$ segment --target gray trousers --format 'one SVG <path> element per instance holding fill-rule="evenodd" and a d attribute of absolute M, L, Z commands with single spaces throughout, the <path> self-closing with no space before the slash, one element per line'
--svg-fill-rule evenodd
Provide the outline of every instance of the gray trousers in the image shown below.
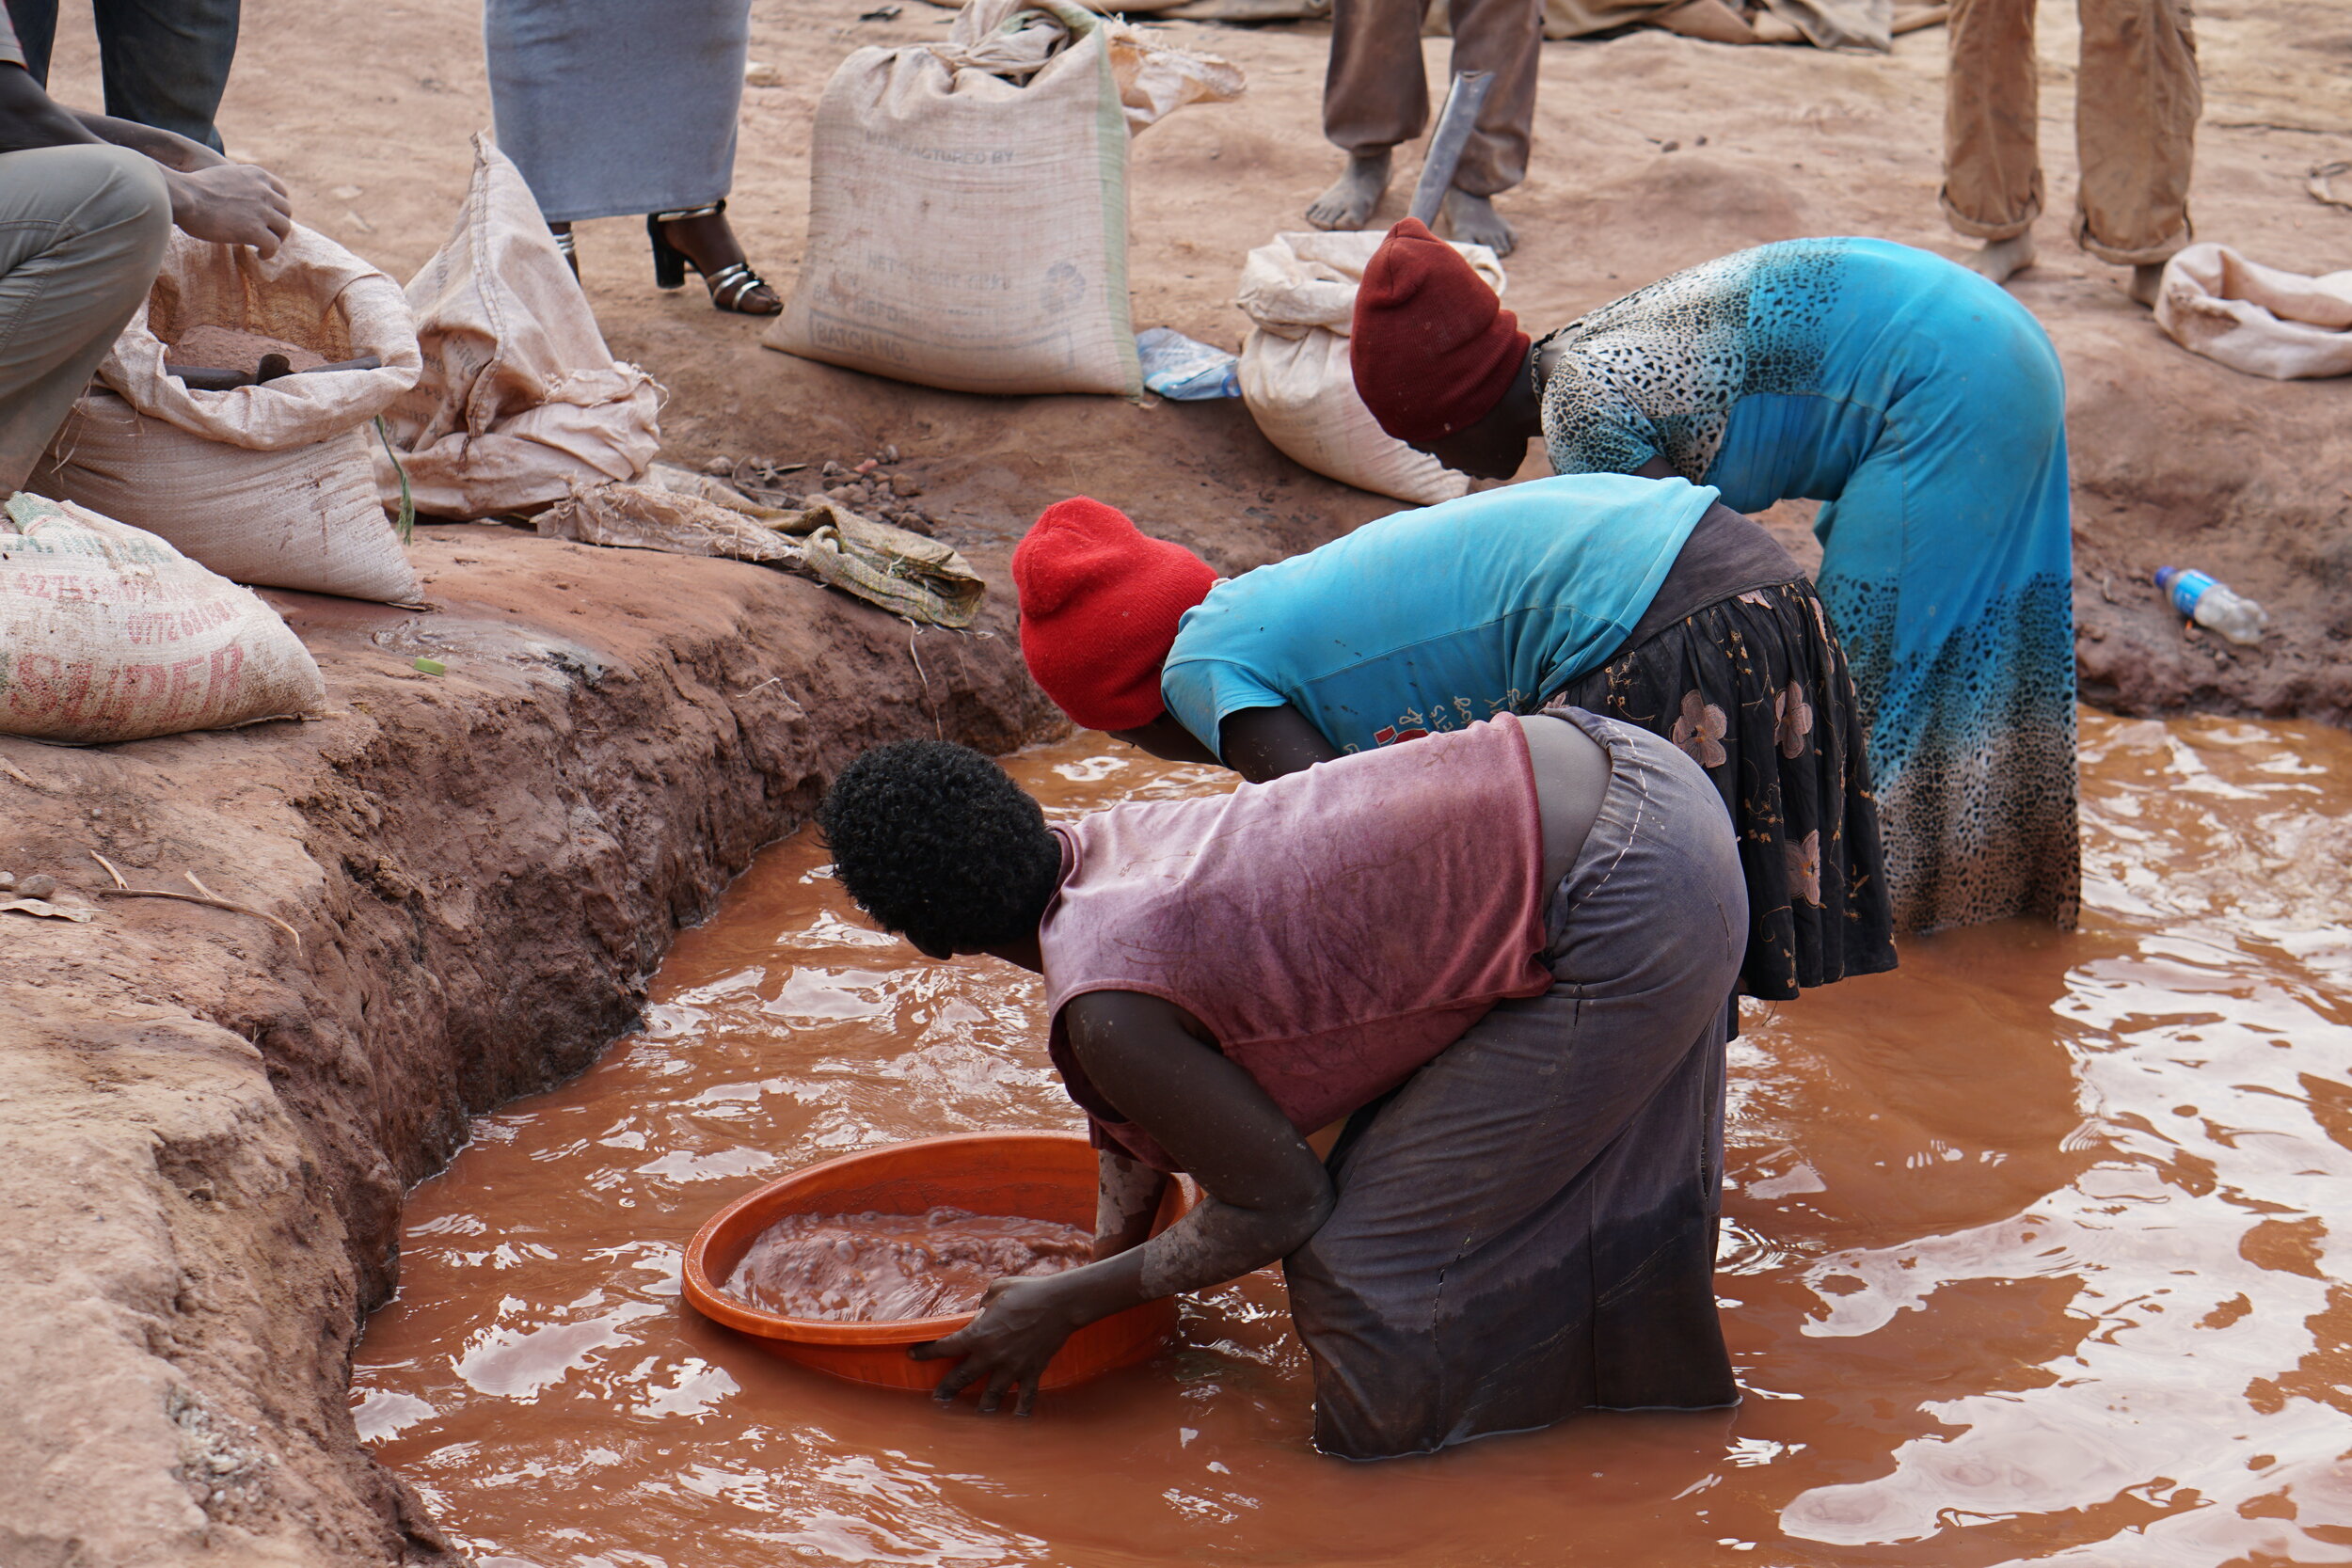
<path fill-rule="evenodd" d="M 119 333 L 148 295 L 159 269 L 171 226 L 169 197 L 161 166 L 138 154 L 112 146 L 71 145 L 0 153 L 0 496 L 19 489 Z"/>
<path fill-rule="evenodd" d="M 90 0 L 98 38 L 105 114 L 111 117 L 174 132 L 221 151 L 224 146 L 214 120 L 234 60 L 240 24 L 240 0 Z M 46 87 L 57 19 L 57 0 L 7 0 L 7 7 L 34 80 Z"/>
<path fill-rule="evenodd" d="M 1732 831 L 1718 793 L 1694 763 L 1666 741 L 1610 719 L 1561 709 L 1610 752 L 1613 777 L 1597 824 L 1552 901 L 1551 990 L 1496 1007 L 1387 1100 L 1354 1117 L 1332 1159 L 1338 1203 L 1330 1219 L 1285 1265 L 1295 1324 L 1314 1363 L 1317 1448 L 1360 1460 L 1425 1452 L 1481 1436 L 1549 1425 L 1583 1408 L 1709 1408 L 1738 1400 L 1712 1291 L 1722 1165 L 1727 1001 L 1746 946 L 1746 891 Z"/>

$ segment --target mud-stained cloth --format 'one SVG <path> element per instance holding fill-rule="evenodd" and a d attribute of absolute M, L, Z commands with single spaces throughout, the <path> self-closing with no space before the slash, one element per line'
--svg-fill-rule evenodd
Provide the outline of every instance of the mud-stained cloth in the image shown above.
<path fill-rule="evenodd" d="M 1759 245 L 1671 276 L 1551 333 L 1541 412 L 1549 458 L 1559 473 L 1632 471 L 1655 454 L 1750 514 L 1791 497 L 1824 500 L 1814 526 L 1825 551 L 1818 587 L 1850 661 L 1867 743 L 1898 929 L 1920 930 L 2026 914 L 2071 926 L 2079 905 L 2070 501 L 2059 361 L 2037 322 L 2000 288 L 1930 253 L 1870 239 L 1823 239 Z"/>
<path fill-rule="evenodd" d="M 1726 996 L 1742 950 L 1746 901 L 1738 860 L 1712 785 L 1669 742 L 1594 714 L 1561 710 L 1610 752 L 1612 778 L 1597 822 L 1549 906 L 1549 991 L 1501 1003 L 1386 1099 L 1356 1114 L 1330 1160 L 1338 1203 L 1330 1219 L 1285 1265 L 1294 1322 L 1314 1365 L 1316 1447 L 1334 1455 L 1368 1460 L 1425 1452 L 1475 1438 L 1549 1425 L 1587 1409 L 1715 1408 L 1738 1400 L 1712 1289 L 1722 1165 Z"/>

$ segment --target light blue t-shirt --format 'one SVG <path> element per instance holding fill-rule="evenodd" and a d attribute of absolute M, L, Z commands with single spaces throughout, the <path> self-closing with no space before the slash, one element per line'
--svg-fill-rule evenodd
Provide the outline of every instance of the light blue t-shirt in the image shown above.
<path fill-rule="evenodd" d="M 1522 714 L 1612 654 L 1645 612 L 1699 518 L 1718 498 L 1713 488 L 1615 474 L 1580 474 L 1500 488 L 1374 521 L 1326 546 L 1221 583 L 1184 617 L 1163 671 L 1162 694 L 1169 713 L 1215 753 L 1223 718 L 1242 709 L 1292 705 L 1342 751 L 1352 752 L 1467 725 L 1505 710 Z"/>

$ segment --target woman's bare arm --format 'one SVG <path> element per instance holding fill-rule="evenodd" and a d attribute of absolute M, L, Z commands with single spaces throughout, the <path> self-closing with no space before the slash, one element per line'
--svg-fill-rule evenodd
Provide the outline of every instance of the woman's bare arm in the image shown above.
<path fill-rule="evenodd" d="M 1036 1380 L 1067 1337 L 1078 1327 L 1152 1299 L 1233 1279 L 1296 1250 L 1327 1219 L 1334 1198 L 1323 1164 L 1259 1085 L 1217 1051 L 1190 1014 L 1166 1001 L 1134 992 L 1109 991 L 1082 994 L 1063 1010 L 1073 1048 L 1093 1086 L 1160 1144 L 1203 1189 L 1205 1199 L 1181 1222 L 1149 1241 L 1086 1266 L 1045 1277 L 1001 1279 L 991 1287 L 979 1317 L 964 1330 L 912 1350 L 915 1358 L 960 1357 L 934 1393 L 943 1401 L 985 1379 L 979 1408 L 992 1412 L 1016 1386 L 1023 1413 L 1034 1402 Z"/>
<path fill-rule="evenodd" d="M 1145 1243 L 1169 1180 L 1166 1174 L 1108 1148 L 1098 1149 L 1098 1204 L 1094 1260 L 1104 1260 Z"/>
<path fill-rule="evenodd" d="M 1251 783 L 1266 782 L 1343 755 L 1295 705 L 1243 709 L 1227 716 L 1220 727 L 1219 740 L 1225 762 Z"/>

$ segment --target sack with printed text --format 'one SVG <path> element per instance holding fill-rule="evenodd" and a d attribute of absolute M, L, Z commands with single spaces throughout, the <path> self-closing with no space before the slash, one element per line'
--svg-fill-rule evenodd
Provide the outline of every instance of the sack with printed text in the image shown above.
<path fill-rule="evenodd" d="M 1083 392 L 1141 394 L 1128 290 L 1128 138 L 1184 103 L 1238 96 L 1242 74 L 1225 61 L 1162 46 L 1120 22 L 1065 0 L 969 0 L 942 43 L 857 50 L 833 74 L 816 110 L 806 257 L 787 308 L 763 341 L 771 347 L 828 363 L 956 391 L 1013 394 Z"/>
<path fill-rule="evenodd" d="M 163 539 L 77 506 L 20 491 L 0 507 L 0 733 L 64 743 L 99 744 L 319 714 L 325 707 L 325 687 L 315 661 L 277 612 L 251 592 L 187 559 Z"/>
<path fill-rule="evenodd" d="M 204 243 L 175 230 L 149 300 L 122 332 L 27 483 L 36 493 L 70 499 L 165 539 L 186 556 L 237 581 L 405 604 L 419 598 L 420 582 L 378 499 L 372 451 L 374 420 L 417 381 L 422 362 L 404 295 L 393 279 L 322 235 L 298 226 L 268 260 L 250 247 Z M 179 372 L 195 344 L 227 331 L 279 341 L 304 360 L 333 365 L 373 357 L 374 368 L 309 370 L 228 389 L 194 388 Z"/>

